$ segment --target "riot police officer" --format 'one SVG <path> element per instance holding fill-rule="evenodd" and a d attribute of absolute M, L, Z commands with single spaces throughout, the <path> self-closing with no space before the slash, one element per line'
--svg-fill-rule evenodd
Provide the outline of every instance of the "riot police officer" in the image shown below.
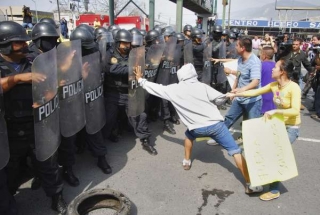
<path fill-rule="evenodd" d="M 40 54 L 44 52 L 46 52 L 52 49 L 58 45 L 57 39 L 59 38 L 59 35 L 56 30 L 54 26 L 48 22 L 40 22 L 34 26 L 32 32 L 31 31 L 32 41 L 29 46 L 30 53 L 28 53 L 27 57 L 32 61 Z"/>
<path fill-rule="evenodd" d="M 228 38 L 228 42 L 226 50 L 226 58 L 238 59 L 236 58 L 238 58 L 238 54 L 236 50 L 236 45 L 237 37 L 235 33 L 231 32 L 229 32 Z"/>
<path fill-rule="evenodd" d="M 175 36 L 175 31 L 170 25 L 162 29 L 162 34 L 166 43 L 166 47 L 165 48 L 163 57 L 159 67 L 159 70 L 157 78 L 157 83 L 164 85 L 164 86 L 170 84 L 171 73 L 174 75 L 178 69 L 177 67 L 180 62 L 180 59 L 173 59 L 175 58 L 177 39 Z M 176 132 L 172 126 L 168 121 L 174 121 L 175 125 L 180 123 L 176 116 L 174 107 L 171 103 L 164 99 L 160 99 L 160 106 L 161 114 L 164 124 L 164 130 L 171 134 L 176 134 Z M 181 56 L 179 55 L 177 58 Z"/>
<path fill-rule="evenodd" d="M 100 127 L 95 133 L 91 134 L 87 133 L 87 128 L 83 128 L 79 133 L 68 137 L 62 135 L 61 144 L 59 148 L 59 164 L 63 166 L 63 175 L 65 180 L 72 186 L 78 186 L 80 182 L 78 178 L 74 175 L 72 166 L 75 164 L 75 145 L 77 141 L 77 147 L 82 147 L 82 150 L 86 144 L 91 150 L 94 156 L 98 157 L 98 161 L 97 165 L 105 174 L 109 174 L 113 171 L 106 160 L 105 156 L 107 152 L 107 148 L 104 142 Z M 98 72 L 101 78 L 100 63 L 100 55 L 98 45 L 94 40 L 93 35 L 86 29 L 77 27 L 70 36 L 70 41 L 81 40 L 81 47 L 82 57 L 87 56 L 98 52 L 98 57 L 95 57 L 96 63 L 98 65 L 92 65 L 92 67 L 96 66 L 98 68 L 97 71 L 91 71 L 96 73 Z M 83 71 L 86 71 L 90 64 L 94 63 L 91 57 L 92 62 L 84 62 L 83 67 Z M 84 72 L 81 76 L 88 76 L 88 74 L 84 75 Z M 87 112 L 86 117 L 89 117 Z M 93 119 L 87 119 L 88 121 Z M 89 124 L 87 121 L 87 127 Z M 98 119 L 96 119 L 98 124 Z"/>
<path fill-rule="evenodd" d="M 31 65 L 26 56 L 28 49 L 26 41 L 30 40 L 24 28 L 20 25 L 11 21 L 5 21 L 0 23 L 0 50 L 1 56 L 0 60 L 1 68 L 1 81 L 4 93 L 5 107 L 5 117 L 8 128 L 8 134 L 10 149 L 10 159 L 7 166 L 9 190 L 14 195 L 19 186 L 19 174 L 21 170 L 21 162 L 28 155 L 33 154 L 35 142 L 34 129 L 34 124 L 32 90 L 31 82 L 33 77 L 33 81 L 44 81 L 44 76 L 31 76 Z M 45 161 L 36 161 L 36 159 L 32 159 L 42 181 L 42 186 L 47 196 L 52 197 L 52 203 L 51 208 L 61 213 L 66 211 L 67 206 L 62 196 L 63 185 L 59 173 L 59 167 L 57 163 L 57 157 L 55 153 Z"/>
<path fill-rule="evenodd" d="M 101 36 L 110 32 L 105 28 L 103 27 L 97 27 L 96 29 L 95 27 L 94 34 L 95 39 L 96 39 Z"/>
<path fill-rule="evenodd" d="M 123 29 L 118 31 L 115 37 L 115 41 L 114 48 L 108 50 L 108 61 L 109 63 L 106 70 L 104 87 L 105 91 L 106 109 L 106 125 L 104 129 L 104 135 L 109 136 L 117 118 L 117 114 L 120 107 L 125 107 L 128 111 L 128 76 L 129 72 L 128 63 L 128 59 L 131 47 L 132 35 L 129 31 Z M 151 134 L 148 128 L 146 119 L 147 117 L 145 113 L 143 113 L 135 117 L 128 115 L 128 121 L 132 126 L 136 135 L 140 140 L 144 149 L 152 155 L 156 155 L 157 153 L 156 149 L 151 145 L 150 146 L 149 138 Z"/>
<path fill-rule="evenodd" d="M 188 25 L 185 25 L 183 29 L 183 33 L 185 36 L 185 44 L 193 41 L 192 40 L 191 34 L 193 29 L 191 25 L 187 24 Z"/>
<path fill-rule="evenodd" d="M 198 75 L 198 79 L 201 83 L 202 82 L 203 64 L 203 53 L 205 46 L 202 40 L 203 36 L 203 31 L 197 28 L 193 28 L 191 35 L 193 48 L 193 56 L 194 66 Z"/>

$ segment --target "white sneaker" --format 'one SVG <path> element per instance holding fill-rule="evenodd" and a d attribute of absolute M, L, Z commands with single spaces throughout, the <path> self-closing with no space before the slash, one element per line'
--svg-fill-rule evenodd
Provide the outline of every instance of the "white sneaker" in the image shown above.
<path fill-rule="evenodd" d="M 207 145 L 215 146 L 219 144 L 215 141 L 216 140 L 211 139 L 207 141 Z"/>
<path fill-rule="evenodd" d="M 252 186 L 249 184 L 247 184 L 245 192 L 247 193 L 245 194 L 259 193 L 263 191 L 263 186 Z"/>

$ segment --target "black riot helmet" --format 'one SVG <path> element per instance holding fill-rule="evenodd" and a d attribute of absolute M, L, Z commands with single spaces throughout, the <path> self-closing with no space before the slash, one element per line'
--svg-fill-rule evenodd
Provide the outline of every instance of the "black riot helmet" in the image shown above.
<path fill-rule="evenodd" d="M 233 32 L 237 37 L 240 32 L 238 28 L 232 28 L 231 30 L 232 34 Z"/>
<path fill-rule="evenodd" d="M 167 26 L 163 28 L 162 31 L 162 35 L 165 36 L 171 36 L 175 35 L 175 32 L 173 28 L 171 27 L 173 26 Z"/>
<path fill-rule="evenodd" d="M 53 25 L 46 22 L 41 22 L 43 23 L 38 22 L 33 28 L 31 34 L 31 39 L 34 40 L 35 40 L 41 37 L 56 37 L 56 39 L 60 38 L 54 26 Z"/>
<path fill-rule="evenodd" d="M 129 46 L 123 47 L 125 48 L 120 48 L 120 43 L 122 42 L 131 43 L 133 39 L 133 37 L 131 33 L 127 30 L 123 29 L 120 29 L 116 34 L 114 39 L 116 44 L 116 47 L 120 53 L 125 53 L 123 54 L 128 55 L 130 51 L 131 47 L 131 45 Z"/>
<path fill-rule="evenodd" d="M 177 37 L 177 41 L 184 41 L 185 39 L 185 35 L 181 33 L 176 33 L 175 36 Z"/>
<path fill-rule="evenodd" d="M 78 28 L 82 28 L 85 29 L 94 36 L 94 31 L 95 29 L 93 27 L 86 24 L 81 24 L 77 26 L 76 29 Z"/>
<path fill-rule="evenodd" d="M 159 32 L 161 34 L 162 33 L 162 29 L 159 25 L 155 25 L 157 26 L 154 26 L 153 30 L 155 30 Z"/>
<path fill-rule="evenodd" d="M 158 31 L 154 30 L 150 30 L 149 33 L 148 31 L 145 37 L 145 39 L 147 43 L 151 42 L 160 36 L 160 33 Z"/>
<path fill-rule="evenodd" d="M 132 40 L 132 35 L 129 31 L 124 29 L 120 29 L 116 34 L 115 39 L 114 37 L 115 42 L 130 42 L 131 44 Z"/>
<path fill-rule="evenodd" d="M 213 30 L 212 31 L 216 33 L 222 33 L 223 29 L 222 31 L 222 26 L 218 25 L 214 25 L 213 28 Z"/>
<path fill-rule="evenodd" d="M 229 34 L 229 30 L 227 29 L 223 29 L 222 31 L 222 35 L 225 36 L 227 36 Z"/>
<path fill-rule="evenodd" d="M 92 49 L 96 47 L 97 46 L 94 40 L 94 38 L 93 34 L 90 33 L 87 29 L 83 28 L 80 27 L 79 29 L 78 27 L 71 33 L 70 38 L 71 41 L 76 40 L 81 40 L 81 44 L 82 48 L 87 49 Z"/>
<path fill-rule="evenodd" d="M 203 31 L 197 28 L 193 28 L 192 32 L 191 33 L 191 38 L 194 39 L 199 38 L 200 40 L 203 36 Z"/>
<path fill-rule="evenodd" d="M 228 36 L 229 36 L 230 39 L 236 39 L 237 37 L 235 33 L 231 32 L 230 32 Z"/>
<path fill-rule="evenodd" d="M 143 36 L 144 38 L 146 36 L 147 32 L 146 30 L 141 29 L 140 32 Z"/>
<path fill-rule="evenodd" d="M 45 22 L 40 23 L 39 21 L 33 28 L 31 34 L 31 38 L 34 43 L 35 43 L 36 47 L 44 52 L 48 51 L 55 47 L 58 43 L 57 40 L 59 37 L 59 35 L 55 27 L 51 23 Z"/>
<path fill-rule="evenodd" d="M 31 39 L 30 38 L 27 34 L 25 29 L 19 24 L 15 22 L 11 21 L 3 21 L 1 22 L 0 23 L 0 53 L 5 54 L 3 55 L 8 55 L 13 52 L 11 42 L 18 41 L 28 41 Z"/>
<path fill-rule="evenodd" d="M 51 18 L 43 18 L 39 20 L 39 23 L 48 23 L 52 24 L 55 28 L 59 28 L 58 27 L 55 21 Z"/>
<path fill-rule="evenodd" d="M 103 34 L 105 34 L 109 32 L 106 28 L 102 27 L 97 27 L 94 31 L 94 36 L 96 39 Z"/>
<path fill-rule="evenodd" d="M 116 29 L 119 30 L 121 29 L 118 25 L 114 24 L 115 25 L 110 25 L 108 28 L 108 30 L 112 32 L 112 31 Z"/>
<path fill-rule="evenodd" d="M 141 34 L 140 30 L 134 27 L 135 28 L 133 28 L 128 31 L 132 34 Z"/>
<path fill-rule="evenodd" d="M 112 30 L 112 33 L 111 31 L 114 41 L 117 33 L 120 29 L 113 29 L 115 30 Z"/>
<path fill-rule="evenodd" d="M 184 26 L 183 31 L 183 32 L 188 31 L 192 32 L 192 28 L 193 29 L 191 25 L 188 24 Z"/>
<path fill-rule="evenodd" d="M 154 30 L 150 30 L 145 37 L 145 40 L 147 44 L 147 46 L 151 46 L 153 44 L 160 44 L 164 43 L 164 39 L 163 37 L 158 31 Z"/>

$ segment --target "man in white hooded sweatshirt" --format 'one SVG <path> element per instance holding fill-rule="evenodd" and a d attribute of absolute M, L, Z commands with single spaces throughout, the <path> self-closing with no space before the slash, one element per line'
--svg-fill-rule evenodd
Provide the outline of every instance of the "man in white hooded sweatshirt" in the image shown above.
<path fill-rule="evenodd" d="M 191 64 L 185 64 L 177 73 L 179 83 L 165 86 L 150 82 L 143 78 L 140 67 L 136 67 L 136 78 L 141 86 L 149 93 L 156 96 L 167 100 L 171 102 L 175 108 L 181 120 L 187 127 L 185 142 L 185 157 L 183 161 L 183 166 L 185 170 L 189 170 L 191 167 L 191 162 L 190 158 L 193 142 L 197 137 L 210 137 L 220 144 L 223 148 L 227 150 L 229 155 L 234 157 L 235 163 L 240 170 L 246 182 L 245 191 L 248 195 L 255 192 L 262 192 L 262 186 L 254 187 L 250 186 L 250 181 L 246 163 L 239 147 L 235 142 L 227 127 L 225 126 L 223 117 L 216 106 L 219 105 L 225 101 L 225 95 L 222 94 L 209 86 L 198 81 L 197 74 L 193 65 Z"/>

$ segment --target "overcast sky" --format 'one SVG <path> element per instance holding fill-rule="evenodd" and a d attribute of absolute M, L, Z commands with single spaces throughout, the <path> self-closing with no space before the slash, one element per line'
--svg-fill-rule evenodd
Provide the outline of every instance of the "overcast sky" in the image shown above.
<path fill-rule="evenodd" d="M 170 18 L 170 22 L 174 24 L 176 17 L 176 4 L 175 4 L 168 0 L 155 0 L 155 17 L 157 20 L 160 13 L 160 21 L 166 22 L 168 23 Z M 276 0 L 265 0 L 261 1 L 245 0 L 232 0 L 231 2 L 232 4 L 231 11 L 235 11 L 243 9 L 249 5 L 256 6 L 249 3 L 255 2 L 260 5 L 263 1 L 263 4 L 274 2 Z M 0 0 L 0 5 L 9 6 L 7 5 L 15 6 L 28 5 L 31 9 L 35 9 L 35 3 L 31 0 Z M 57 0 L 34 0 L 37 4 L 37 9 L 43 11 L 51 11 L 56 8 L 56 4 Z M 193 12 L 186 9 L 184 9 L 183 14 L 183 25 L 188 23 L 194 25 L 195 23 L 196 17 Z M 218 12 L 220 19 L 222 16 L 222 0 L 218 0 Z M 149 0 L 139 0 L 145 3 L 146 10 L 148 14 L 149 8 Z M 96 0 L 90 0 L 93 4 Z M 284 0 L 287 1 L 293 1 L 291 0 Z M 90 10 L 90 4 L 89 7 Z M 226 16 L 227 18 L 227 13 Z"/>

